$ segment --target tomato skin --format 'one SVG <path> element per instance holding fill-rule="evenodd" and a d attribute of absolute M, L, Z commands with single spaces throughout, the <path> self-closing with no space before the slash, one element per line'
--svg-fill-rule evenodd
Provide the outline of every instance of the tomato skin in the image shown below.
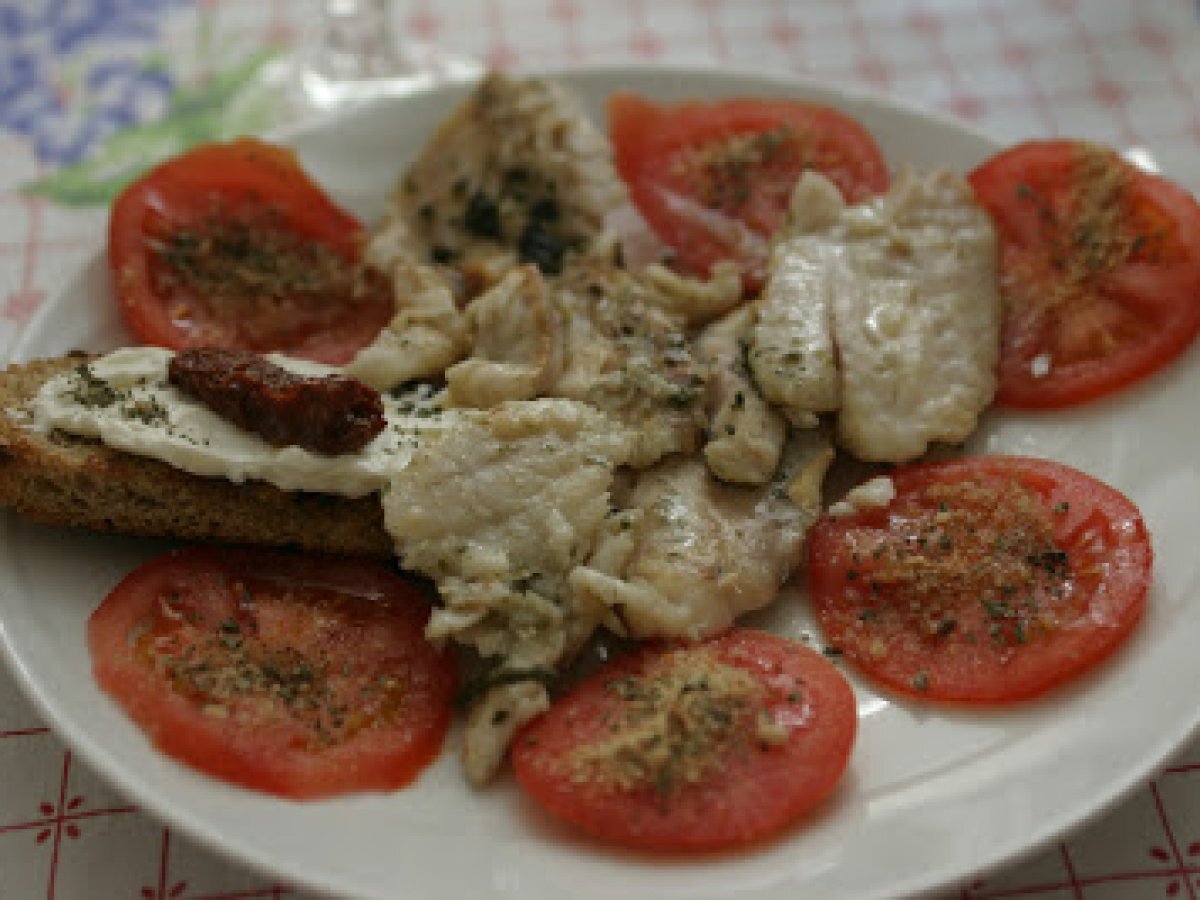
<path fill-rule="evenodd" d="M 438 754 L 449 723 L 456 678 L 451 659 L 423 639 L 430 604 L 407 580 L 381 565 L 360 560 L 293 556 L 282 552 L 204 547 L 173 551 L 141 565 L 114 589 L 88 620 L 88 642 L 97 683 L 118 702 L 161 751 L 205 773 L 252 789 L 301 800 L 355 791 L 394 790 L 411 782 Z M 329 690 L 330 704 L 351 697 L 346 711 L 334 713 L 353 723 L 329 741 L 283 709 L 298 687 L 302 700 Z M 179 675 L 181 661 L 207 663 L 216 683 L 227 685 L 242 677 L 256 683 L 263 671 L 292 671 L 277 661 L 286 660 L 304 677 L 298 684 L 272 673 L 273 681 L 225 697 L 208 683 Z M 250 646 L 245 656 L 222 655 L 213 649 L 219 643 L 224 648 Z M 391 678 L 385 691 L 373 691 L 371 684 Z M 253 663 L 254 655 L 271 661 L 272 669 Z M 313 714 L 326 724 L 331 720 L 323 709 Z"/>
<path fill-rule="evenodd" d="M 1030 458 L 995 456 L 914 465 L 897 469 L 892 476 L 897 496 L 887 507 L 862 510 L 843 518 L 822 517 L 810 534 L 808 552 L 809 590 L 825 639 L 858 668 L 893 692 L 925 699 L 980 704 L 1010 703 L 1039 696 L 1099 665 L 1122 645 L 1140 620 L 1147 600 L 1153 555 L 1149 536 L 1136 506 L 1113 488 L 1060 463 Z M 1052 538 L 1029 559 L 1039 580 L 1028 586 L 1012 580 L 997 586 L 971 574 L 996 566 L 1019 567 L 1024 549 L 1019 540 L 1033 534 L 1035 519 L 1014 520 L 1012 531 L 989 530 L 988 508 L 1000 519 L 1025 496 L 1041 511 Z M 958 575 L 936 582 L 929 595 L 901 591 L 888 571 L 892 561 L 911 572 L 938 571 L 938 559 L 951 560 L 944 570 Z M 949 521 L 965 509 L 970 535 L 937 526 L 940 517 Z M 953 499 L 955 490 L 985 489 L 973 505 Z"/>
<path fill-rule="evenodd" d="M 1090 401 L 1113 393 L 1160 370 L 1187 349 L 1200 331 L 1200 205 L 1186 191 L 1158 176 L 1137 169 L 1106 149 L 1075 140 L 1030 141 L 998 154 L 971 173 L 969 181 L 996 224 L 1000 242 L 999 264 L 1005 309 L 997 404 L 1013 408 L 1050 409 Z M 1087 186 L 1103 182 L 1105 176 L 1123 181 L 1117 219 L 1086 213 Z M 1124 241 L 1126 250 L 1081 277 L 1089 253 L 1113 252 Z"/>
<path fill-rule="evenodd" d="M 870 134 L 854 120 L 831 108 L 799 101 L 738 98 L 708 103 L 697 100 L 664 107 L 632 94 L 617 93 L 608 102 L 608 120 L 617 169 L 629 187 L 633 201 L 654 231 L 676 252 L 679 266 L 689 272 L 707 276 L 716 262 L 729 258 L 739 262 L 750 291 L 759 287 L 764 277 L 769 238 L 782 225 L 794 184 L 805 169 L 811 168 L 831 178 L 849 202 L 858 202 L 888 188 L 887 162 Z M 748 162 L 738 160 L 731 148 L 765 135 L 774 137 L 765 145 L 751 148 L 756 157 Z"/>
<path fill-rule="evenodd" d="M 126 323 L 141 342 L 172 348 L 215 346 L 259 352 L 277 351 L 332 364 L 348 362 L 391 318 L 393 307 L 384 279 L 374 277 L 367 288 L 348 299 L 338 298 L 321 309 L 287 306 L 262 323 L 263 313 L 245 309 L 240 312 L 206 308 L 204 296 L 168 296 L 162 284 L 171 264 L 161 248 L 173 234 L 203 233 L 213 220 L 241 222 L 252 237 L 263 233 L 265 220 L 281 235 L 301 246 L 320 248 L 348 269 L 358 266 L 364 230 L 360 222 L 339 207 L 306 175 L 292 151 L 247 137 L 232 142 L 201 145 L 163 163 L 126 188 L 113 204 L 109 225 L 108 258 L 118 304 Z"/>
<path fill-rule="evenodd" d="M 518 734 L 511 749 L 514 773 L 521 786 L 550 813 L 601 839 L 637 849 L 700 852 L 735 848 L 774 836 L 831 794 L 845 769 L 858 726 L 854 695 L 839 671 L 817 652 L 780 637 L 738 628 L 696 646 L 713 652 L 720 661 L 746 670 L 766 688 L 766 709 L 779 720 L 794 723 L 784 744 L 757 744 L 746 754 L 729 755 L 705 779 L 664 795 L 653 785 L 622 789 L 575 777 L 569 761 L 573 752 L 605 737 L 620 703 L 610 688 L 615 681 L 641 673 L 668 648 L 648 645 L 605 666 L 584 680 Z"/>

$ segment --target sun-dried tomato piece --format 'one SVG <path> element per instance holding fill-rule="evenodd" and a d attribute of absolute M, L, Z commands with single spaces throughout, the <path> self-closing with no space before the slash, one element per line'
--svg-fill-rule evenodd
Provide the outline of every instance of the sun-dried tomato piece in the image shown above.
<path fill-rule="evenodd" d="M 255 433 L 274 446 L 294 445 L 319 453 L 334 455 L 359 450 L 384 429 L 385 421 L 380 393 L 360 381 L 343 375 L 301 376 L 248 351 L 213 348 L 191 348 L 176 353 L 169 366 L 169 381 L 239 427 Z"/>

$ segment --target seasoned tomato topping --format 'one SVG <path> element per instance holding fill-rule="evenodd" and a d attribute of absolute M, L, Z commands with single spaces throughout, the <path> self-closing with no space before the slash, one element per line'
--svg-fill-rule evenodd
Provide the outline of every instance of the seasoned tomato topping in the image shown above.
<path fill-rule="evenodd" d="M 263 350 L 286 347 L 322 323 L 333 325 L 346 309 L 375 296 L 386 309 L 389 295 L 388 281 L 382 273 L 355 263 L 332 246 L 300 234 L 290 227 L 280 207 L 268 205 L 236 211 L 221 199 L 212 200 L 206 213 L 185 227 L 174 226 L 159 233 L 149 232 L 152 261 L 150 267 L 151 291 L 166 301 L 172 319 L 183 326 L 202 319 L 233 323 L 247 348 Z"/>
<path fill-rule="evenodd" d="M 438 753 L 449 722 L 456 680 L 452 658 L 423 639 L 430 604 L 419 588 L 393 570 L 367 561 L 219 547 L 176 550 L 141 565 L 114 589 L 89 619 L 88 640 L 97 681 L 164 752 L 201 771 L 258 790 L 297 799 L 356 791 L 396 789 L 411 782 Z"/>
<path fill-rule="evenodd" d="M 1117 491 L 1069 467 L 1040 459 L 985 456 L 905 467 L 892 472 L 896 495 L 887 504 L 820 521 L 809 536 L 809 577 L 814 606 L 828 642 L 861 669 L 896 691 L 934 699 L 989 703 L 1008 702 L 1038 695 L 1097 665 L 1120 646 L 1142 616 L 1150 580 L 1152 552 L 1144 524 L 1135 506 Z"/>
<path fill-rule="evenodd" d="M 272 592 L 263 591 L 252 579 L 231 584 L 238 601 L 233 615 L 217 621 L 203 612 L 191 597 L 173 591 L 161 597 L 157 609 L 143 622 L 133 645 L 134 657 L 145 667 L 162 672 L 174 692 L 199 707 L 205 715 L 221 718 L 238 717 L 247 728 L 287 727 L 294 730 L 293 745 L 310 751 L 344 744 L 364 729 L 389 726 L 407 711 L 405 679 L 382 667 L 377 673 L 339 665 L 329 653 L 315 653 L 300 643 L 280 643 L 259 619 L 276 615 L 271 605 L 280 601 Z M 309 614 L 332 621 L 367 620 L 361 598 L 309 587 L 291 602 L 303 602 Z"/>
<path fill-rule="evenodd" d="M 363 226 L 338 205 L 307 175 L 292 151 L 245 137 L 234 142 L 201 145 L 158 166 L 126 188 L 114 204 L 109 225 L 109 262 L 118 303 L 127 325 L 139 341 L 175 349 L 212 346 L 280 353 L 333 364 L 345 364 L 389 322 L 395 310 L 388 277 L 366 265 L 362 258 Z"/>
<path fill-rule="evenodd" d="M 756 710 L 769 722 L 763 709 L 763 691 L 749 672 L 723 663 L 704 650 L 679 650 L 667 653 L 650 663 L 644 672 L 613 679 L 605 687 L 619 701 L 612 719 L 610 736 L 578 748 L 570 755 L 577 778 L 627 790 L 649 785 L 664 794 L 703 780 L 727 754 L 746 754 L 756 738 Z"/>
<path fill-rule="evenodd" d="M 550 813 L 600 838 L 632 847 L 699 851 L 724 849 L 771 837 L 801 817 L 833 792 L 845 768 L 855 738 L 857 718 L 853 692 L 836 668 L 815 651 L 771 634 L 736 628 L 699 644 L 644 647 L 596 671 L 520 732 L 511 748 L 514 771 L 521 786 Z"/>
<path fill-rule="evenodd" d="M 300 376 L 247 351 L 210 348 L 194 348 L 178 352 L 169 363 L 170 382 L 199 399 L 235 425 L 258 434 L 274 446 L 296 445 L 323 454 L 349 453 L 362 448 L 383 430 L 385 423 L 381 398 L 377 391 L 355 379 L 340 375 L 314 377 Z"/>
<path fill-rule="evenodd" d="M 997 403 L 1018 408 L 1056 408 L 1105 396 L 1153 373 L 1186 350 L 1200 329 L 1200 206 L 1185 190 L 1161 178 L 1135 168 L 1109 149 L 1080 141 L 1029 141 L 998 154 L 969 175 L 976 196 L 994 220 L 1000 240 L 999 264 L 1004 317 Z"/>
<path fill-rule="evenodd" d="M 962 627 L 965 640 L 988 640 L 1003 644 L 1025 644 L 1033 630 L 1051 630 L 1081 614 L 1087 597 L 1067 594 L 1070 573 L 1067 553 L 1055 540 L 1052 515 L 1035 493 L 1019 484 L 997 485 L 965 482 L 930 486 L 920 500 L 895 508 L 888 531 L 851 532 L 851 559 L 865 562 L 862 570 L 853 566 L 846 571 L 847 580 L 865 579 L 871 601 L 861 612 L 868 619 L 890 616 L 906 620 L 911 626 L 933 638 L 947 636 Z M 981 632 L 966 631 L 955 610 L 963 596 L 975 596 L 984 612 Z"/>

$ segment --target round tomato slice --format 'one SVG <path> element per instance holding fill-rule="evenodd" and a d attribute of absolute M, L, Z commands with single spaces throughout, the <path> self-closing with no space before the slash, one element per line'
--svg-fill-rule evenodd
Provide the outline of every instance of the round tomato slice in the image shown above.
<path fill-rule="evenodd" d="M 891 475 L 897 495 L 889 505 L 821 519 L 810 534 L 808 571 L 812 601 L 827 641 L 863 671 L 897 692 L 933 699 L 977 703 L 1003 703 L 1037 696 L 1097 665 L 1120 646 L 1142 616 L 1151 577 L 1152 549 L 1137 507 L 1117 491 L 1069 467 L 1049 461 L 1012 457 L 976 457 L 900 468 Z"/>
<path fill-rule="evenodd" d="M 96 679 L 163 752 L 211 775 L 261 791 L 298 799 L 355 791 L 391 790 L 409 783 L 439 752 L 450 718 L 456 679 L 450 659 L 422 637 L 430 603 L 406 579 L 379 564 L 340 558 L 299 557 L 279 552 L 195 547 L 165 554 L 136 569 L 109 594 L 89 620 L 88 637 Z"/>
<path fill-rule="evenodd" d="M 1056 140 L 1023 143 L 992 158 L 969 175 L 976 195 L 994 219 L 1000 240 L 999 262 L 1004 313 L 997 403 L 1016 408 L 1057 408 L 1105 396 L 1160 369 L 1184 351 L 1200 330 L 1200 206 L 1190 194 L 1160 177 L 1139 170 L 1106 148 L 1078 141 Z"/>
<path fill-rule="evenodd" d="M 856 733 L 857 717 L 853 692 L 839 672 L 819 654 L 798 644 L 761 632 L 736 629 L 702 644 L 643 648 L 593 673 L 519 733 L 512 747 L 513 768 L 520 785 L 553 814 L 598 837 L 637 849 L 720 850 L 773 836 L 830 794 L 844 772 Z"/>
<path fill-rule="evenodd" d="M 857 202 L 888 188 L 888 168 L 876 142 L 860 124 L 836 110 L 802 101 L 742 99 L 661 106 L 629 93 L 615 94 L 608 103 L 608 120 L 617 169 L 629 188 L 633 202 L 659 237 L 675 251 L 681 269 L 706 276 L 717 261 L 728 259 L 738 262 L 750 290 L 760 285 L 765 275 L 769 240 L 783 222 L 794 185 L 804 170 L 812 169 L 832 179 L 848 202 Z"/>
<path fill-rule="evenodd" d="M 393 311 L 390 287 L 383 275 L 360 264 L 361 224 L 338 206 L 307 176 L 291 151 L 246 137 L 230 143 L 202 145 L 162 164 L 125 189 L 114 204 L 110 220 L 108 253 L 117 299 L 126 323 L 140 341 L 176 349 L 211 346 L 262 352 L 277 351 L 332 364 L 346 363 L 390 321 Z"/>

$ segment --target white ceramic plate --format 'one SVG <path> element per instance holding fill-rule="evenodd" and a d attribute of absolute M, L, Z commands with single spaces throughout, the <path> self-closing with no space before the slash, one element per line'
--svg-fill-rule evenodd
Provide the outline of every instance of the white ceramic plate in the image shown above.
<path fill-rule="evenodd" d="M 93 685 L 84 640 L 85 619 L 107 590 L 136 563 L 162 548 L 148 542 L 63 533 L 0 517 L 0 634 L 17 674 L 58 732 L 94 767 L 140 804 L 209 845 L 295 883 L 353 896 L 434 898 L 702 898 L 893 897 L 942 887 L 1017 857 L 1098 813 L 1145 779 L 1194 731 L 1200 712 L 1194 689 L 1200 682 L 1200 626 L 1193 607 L 1200 590 L 1200 555 L 1193 550 L 1200 509 L 1195 399 L 1200 393 L 1200 353 L 1193 351 L 1164 374 L 1112 401 L 1060 415 L 989 415 L 972 448 L 1044 456 L 1074 465 L 1124 491 L 1140 505 L 1154 536 L 1158 565 L 1148 618 L 1113 664 L 1048 699 L 1009 711 L 973 713 L 889 701 L 855 679 L 861 717 L 860 737 L 847 777 L 831 802 L 787 836 L 754 853 L 710 859 L 651 858 L 600 848 L 549 822 L 505 781 L 481 793 L 466 788 L 451 750 L 411 788 L 400 793 L 302 804 L 279 801 L 207 779 L 154 752 L 121 712 Z M 738 95 L 806 97 L 840 107 L 866 123 L 893 162 L 967 169 L 997 149 L 993 142 L 945 119 L 892 103 L 804 83 L 694 70 L 625 68 L 564 75 L 599 121 L 607 94 L 625 87 L 665 99 Z M 369 218 L 379 213 L 383 192 L 449 109 L 459 90 L 447 89 L 366 109 L 291 138 L 308 166 L 334 194 Z M 17 354 L 25 358 L 74 348 L 107 349 L 127 339 L 116 317 L 101 261 L 95 262 L 30 328 Z M 791 597 L 774 610 L 773 625 L 793 635 L 811 629 L 802 603 Z"/>

